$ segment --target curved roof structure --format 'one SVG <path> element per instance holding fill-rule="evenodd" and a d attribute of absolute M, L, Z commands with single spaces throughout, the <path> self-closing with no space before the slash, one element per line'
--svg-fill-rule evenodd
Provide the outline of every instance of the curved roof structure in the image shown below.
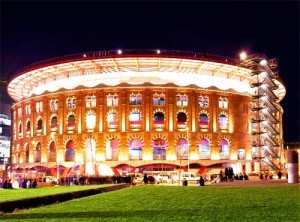
<path fill-rule="evenodd" d="M 135 86 L 147 83 L 161 86 L 171 83 L 183 87 L 193 84 L 201 88 L 215 87 L 221 90 L 227 90 L 231 89 L 239 93 L 251 93 L 250 82 L 251 77 L 250 74 L 251 70 L 238 65 L 238 61 L 232 59 L 204 54 L 187 52 L 150 50 L 127 50 L 125 51 L 115 50 L 113 51 L 105 51 L 84 53 L 57 58 L 40 62 L 27 67 L 17 73 L 18 75 L 8 84 L 8 93 L 14 100 L 19 101 L 35 95 L 41 95 L 48 92 L 55 92 L 62 89 L 69 90 L 74 89 L 79 86 L 90 88 L 94 87 L 100 84 L 110 86 L 117 86 L 123 83 Z M 276 93 L 280 100 L 285 96 L 285 89 L 281 82 L 277 81 L 279 87 Z"/>

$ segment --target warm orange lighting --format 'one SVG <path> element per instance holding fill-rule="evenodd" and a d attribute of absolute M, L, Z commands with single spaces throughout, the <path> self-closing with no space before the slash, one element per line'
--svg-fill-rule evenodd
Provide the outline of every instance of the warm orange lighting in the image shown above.
<path fill-rule="evenodd" d="M 211 159 L 214 160 L 219 160 L 220 158 L 219 153 L 212 153 L 211 155 Z"/>
<path fill-rule="evenodd" d="M 244 51 L 240 53 L 240 58 L 241 60 L 245 60 L 247 57 L 246 51 L 245 53 Z"/>

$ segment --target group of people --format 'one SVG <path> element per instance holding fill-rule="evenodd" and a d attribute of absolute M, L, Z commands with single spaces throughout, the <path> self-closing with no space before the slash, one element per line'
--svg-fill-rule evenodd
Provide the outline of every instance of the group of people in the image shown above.
<path fill-rule="evenodd" d="M 203 177 L 201 175 L 199 180 L 197 180 L 196 186 L 205 186 L 205 181 Z M 184 186 L 188 186 L 188 182 L 185 177 L 184 179 L 183 177 L 182 184 Z"/>
<path fill-rule="evenodd" d="M 37 186 L 37 180 L 35 179 L 28 179 L 19 177 L 17 181 L 12 182 L 11 179 L 5 179 L 1 186 L 1 188 L 5 189 L 20 188 L 36 188 Z"/>
<path fill-rule="evenodd" d="M 233 169 L 232 167 L 225 167 L 225 171 L 224 173 L 221 169 L 220 173 L 221 181 L 226 182 L 229 180 L 229 181 L 233 181 L 235 179 Z"/>

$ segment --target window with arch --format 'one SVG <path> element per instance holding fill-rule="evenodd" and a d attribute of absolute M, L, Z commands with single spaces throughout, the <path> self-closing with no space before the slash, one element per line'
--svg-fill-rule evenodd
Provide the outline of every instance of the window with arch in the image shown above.
<path fill-rule="evenodd" d="M 69 97 L 66 99 L 67 107 L 67 108 L 72 109 L 72 108 L 76 108 L 76 99 L 73 95 L 73 97 Z"/>
<path fill-rule="evenodd" d="M 26 124 L 26 132 L 30 132 L 31 128 L 31 123 L 29 119 Z"/>
<path fill-rule="evenodd" d="M 119 95 L 115 93 L 116 94 L 108 94 L 107 97 L 107 106 L 118 106 L 119 100 Z"/>
<path fill-rule="evenodd" d="M 19 135 L 22 135 L 22 123 L 20 122 L 18 127 L 18 131 Z"/>
<path fill-rule="evenodd" d="M 165 105 L 165 94 L 161 93 L 160 94 L 158 93 L 154 93 L 153 96 L 153 105 Z"/>
<path fill-rule="evenodd" d="M 228 119 L 226 115 L 227 114 L 220 114 L 219 119 L 219 126 L 221 130 L 226 130 L 228 125 Z"/>
<path fill-rule="evenodd" d="M 161 139 L 162 138 L 158 138 L 156 139 L 152 142 L 153 152 L 153 160 L 165 160 L 166 158 L 166 144 L 165 140 Z"/>
<path fill-rule="evenodd" d="M 54 141 L 53 140 L 50 144 L 49 150 L 48 161 L 49 162 L 56 162 L 56 145 Z"/>
<path fill-rule="evenodd" d="M 118 117 L 118 113 L 116 111 L 112 111 L 112 112 L 108 114 L 107 121 L 108 119 L 108 125 L 110 126 L 114 126 L 118 125 L 119 122 Z"/>
<path fill-rule="evenodd" d="M 42 130 L 43 124 L 42 120 L 40 117 L 37 122 L 37 130 Z"/>
<path fill-rule="evenodd" d="M 36 146 L 36 149 L 35 162 L 41 162 L 41 144 L 39 141 Z"/>
<path fill-rule="evenodd" d="M 68 122 L 67 127 L 75 127 L 75 116 L 72 114 L 68 116 Z"/>
<path fill-rule="evenodd" d="M 227 140 L 226 139 L 222 139 L 219 144 L 220 148 L 220 159 L 229 159 L 229 144 Z"/>
<path fill-rule="evenodd" d="M 142 95 L 139 93 L 132 93 L 130 96 L 129 101 L 130 99 L 130 105 L 142 105 Z"/>
<path fill-rule="evenodd" d="M 188 151 L 189 147 L 188 140 L 184 138 L 181 138 L 177 140 L 177 153 L 178 159 L 188 159 Z"/>
<path fill-rule="evenodd" d="M 57 111 L 58 109 L 58 100 L 56 99 L 51 99 L 50 102 L 50 111 Z"/>
<path fill-rule="evenodd" d="M 133 124 L 141 124 L 141 115 L 139 111 L 134 111 L 130 114 L 129 119 L 130 123 Z"/>
<path fill-rule="evenodd" d="M 237 159 L 240 160 L 245 160 L 245 149 L 241 148 L 242 149 L 238 149 L 237 154 Z"/>
<path fill-rule="evenodd" d="M 219 97 L 219 108 L 223 109 L 227 109 L 228 107 L 228 98 L 226 97 Z"/>
<path fill-rule="evenodd" d="M 209 140 L 208 140 L 204 138 L 200 140 L 199 145 L 199 159 L 210 159 L 210 145 Z"/>
<path fill-rule="evenodd" d="M 25 111 L 26 115 L 30 115 L 31 113 L 31 105 L 29 104 L 28 103 L 25 107 Z"/>
<path fill-rule="evenodd" d="M 142 141 L 139 139 L 133 139 L 130 141 L 129 148 L 129 159 L 132 160 L 141 160 L 142 158 Z"/>
<path fill-rule="evenodd" d="M 159 111 L 155 113 L 154 116 L 154 124 L 164 124 L 164 114 L 161 112 Z"/>
<path fill-rule="evenodd" d="M 51 126 L 49 127 L 53 128 L 57 128 L 57 116 L 53 116 L 51 119 Z"/>
<path fill-rule="evenodd" d="M 29 144 L 27 144 L 25 150 L 25 163 L 29 163 Z"/>
<path fill-rule="evenodd" d="M 260 157 L 259 149 L 257 141 L 252 141 L 252 149 L 251 150 L 253 159 L 254 158 L 256 158 Z"/>
<path fill-rule="evenodd" d="M 92 107 L 96 107 L 96 96 L 94 95 L 90 95 L 86 96 L 86 107 L 88 108 Z"/>
<path fill-rule="evenodd" d="M 199 124 L 200 128 L 208 128 L 208 115 L 205 113 L 201 113 L 199 116 Z"/>
<path fill-rule="evenodd" d="M 20 108 L 22 107 L 18 108 L 18 115 L 19 117 L 22 116 L 22 108 Z"/>
<path fill-rule="evenodd" d="M 108 140 L 106 144 L 106 159 L 109 160 L 118 160 L 118 156 L 119 144 L 117 140 L 113 138 L 113 139 Z"/>
<path fill-rule="evenodd" d="M 176 105 L 179 106 L 188 106 L 188 96 L 185 94 L 178 94 L 176 97 Z"/>
<path fill-rule="evenodd" d="M 186 113 L 182 112 L 179 112 L 177 115 L 177 124 L 182 125 L 187 124 L 187 117 Z"/>
<path fill-rule="evenodd" d="M 43 102 L 41 101 L 37 102 L 36 103 L 36 112 L 38 113 L 43 112 Z"/>
<path fill-rule="evenodd" d="M 65 157 L 65 161 L 70 162 L 75 161 L 75 155 L 74 144 L 73 140 L 69 140 L 66 145 Z"/>
<path fill-rule="evenodd" d="M 91 111 L 91 110 L 87 112 L 86 115 L 86 125 L 88 130 L 93 130 L 95 128 L 96 124 L 96 113 L 95 115 L 94 111 Z M 74 119 L 74 123 L 75 125 L 75 121 Z"/>
<path fill-rule="evenodd" d="M 199 107 L 209 107 L 209 97 L 207 95 L 203 96 L 204 95 L 199 95 L 198 98 L 198 103 Z"/>

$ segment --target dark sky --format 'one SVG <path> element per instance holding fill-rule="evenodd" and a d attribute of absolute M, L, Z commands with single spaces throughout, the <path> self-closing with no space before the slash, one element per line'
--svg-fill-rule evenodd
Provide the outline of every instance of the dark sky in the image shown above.
<path fill-rule="evenodd" d="M 25 66 L 42 60 L 74 53 L 78 53 L 90 51 L 122 49 L 164 49 L 200 52 L 237 58 L 240 51 L 244 49 L 250 53 L 264 53 L 270 58 L 278 58 L 279 64 L 279 74 L 287 89 L 287 93 L 281 104 L 284 110 L 284 140 L 289 141 L 299 141 L 299 115 L 299 84 L 299 1 L 225 1 L 178 1 L 174 2 L 168 1 L 158 2 L 152 1 L 144 2 L 132 1 L 128 2 L 80 1 L 51 2 L 33 1 L 1 1 L 1 101 L 12 102 L 5 93 L 6 89 L 5 80 L 10 80 L 16 71 Z"/>

